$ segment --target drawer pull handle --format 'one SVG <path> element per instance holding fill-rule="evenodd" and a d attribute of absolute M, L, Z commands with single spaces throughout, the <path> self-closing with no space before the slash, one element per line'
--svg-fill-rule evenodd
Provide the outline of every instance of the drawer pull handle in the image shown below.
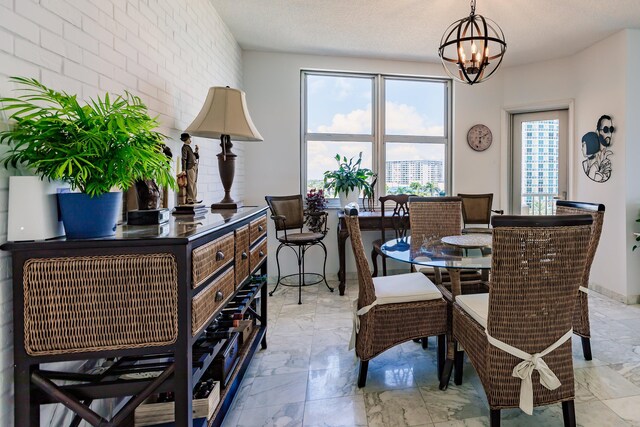
<path fill-rule="evenodd" d="M 216 261 L 219 261 L 224 260 L 225 257 L 224 252 L 220 251 L 219 250 L 216 254 Z"/>
<path fill-rule="evenodd" d="M 223 292 L 221 291 L 217 291 L 215 295 L 214 301 L 217 302 L 219 302 L 223 300 L 224 296 Z"/>
<path fill-rule="evenodd" d="M 264 231 L 264 227 L 261 225 L 258 226 L 258 231 L 260 232 Z"/>
<path fill-rule="evenodd" d="M 241 257 L 244 261 L 245 260 L 249 257 L 248 256 L 246 252 L 242 252 Z"/>
<path fill-rule="evenodd" d="M 259 257 L 264 257 L 264 255 L 265 255 L 263 251 L 259 251 Z"/>

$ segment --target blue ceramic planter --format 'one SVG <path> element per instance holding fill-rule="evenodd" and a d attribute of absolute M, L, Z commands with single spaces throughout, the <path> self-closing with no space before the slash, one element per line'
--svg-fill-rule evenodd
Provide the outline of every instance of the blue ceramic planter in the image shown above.
<path fill-rule="evenodd" d="M 116 192 L 109 192 L 93 198 L 83 193 L 59 193 L 58 196 L 62 219 L 65 229 L 66 237 L 70 239 L 83 239 L 114 236 L 121 209 L 122 197 L 122 193 Z"/>

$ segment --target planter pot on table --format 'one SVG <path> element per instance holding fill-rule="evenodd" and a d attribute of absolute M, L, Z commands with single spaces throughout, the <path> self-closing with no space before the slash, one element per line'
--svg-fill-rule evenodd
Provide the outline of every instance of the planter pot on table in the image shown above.
<path fill-rule="evenodd" d="M 340 207 L 343 208 L 346 204 L 350 203 L 354 203 L 358 204 L 359 200 L 359 192 L 357 191 L 350 191 L 348 194 L 341 192 L 338 193 L 340 202 Z"/>
<path fill-rule="evenodd" d="M 58 198 L 63 222 L 67 238 L 74 239 L 84 239 L 91 238 L 106 237 L 115 235 L 118 220 L 121 211 L 122 193 L 118 192 L 110 192 L 99 196 L 91 197 L 84 193 L 62 193 L 58 194 Z"/>

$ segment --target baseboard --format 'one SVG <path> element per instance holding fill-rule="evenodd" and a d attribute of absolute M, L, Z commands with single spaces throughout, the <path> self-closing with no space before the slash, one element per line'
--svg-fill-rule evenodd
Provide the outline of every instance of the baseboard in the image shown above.
<path fill-rule="evenodd" d="M 640 295 L 635 295 L 625 296 L 602 286 L 593 283 L 589 285 L 589 290 L 597 293 L 614 300 L 626 304 L 640 304 Z M 407 273 L 407 269 L 393 269 L 387 271 L 387 275 L 393 275 Z M 357 281 L 357 272 L 346 272 L 346 281 Z M 328 281 L 338 281 L 337 273 L 331 274 L 327 273 L 326 277 Z M 268 284 L 275 284 L 276 282 L 277 276 L 268 276 Z"/>
<path fill-rule="evenodd" d="M 626 296 L 618 293 L 602 286 L 593 283 L 589 285 L 589 291 L 594 291 L 600 294 L 616 301 L 621 302 L 625 304 L 636 304 L 640 303 L 640 295 L 632 295 Z"/>

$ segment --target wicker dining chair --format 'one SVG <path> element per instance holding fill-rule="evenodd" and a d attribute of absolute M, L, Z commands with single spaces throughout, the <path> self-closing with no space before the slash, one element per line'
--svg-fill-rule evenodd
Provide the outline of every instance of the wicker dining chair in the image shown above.
<path fill-rule="evenodd" d="M 350 348 L 355 347 L 356 354 L 360 361 L 358 380 L 358 387 L 365 387 L 369 361 L 384 351 L 404 342 L 431 336 L 438 336 L 437 362 L 439 379 L 441 375 L 445 356 L 445 334 L 447 330 L 447 305 L 437 287 L 424 275 L 418 272 L 372 278 L 362 242 L 357 209 L 345 213 L 345 219 L 356 263 L 359 290 L 358 299 L 354 301 L 354 327 Z"/>
<path fill-rule="evenodd" d="M 437 241 L 446 236 L 461 235 L 462 225 L 461 219 L 462 201 L 461 197 L 423 197 L 411 196 L 409 200 L 411 239 L 411 245 L 420 245 L 424 242 L 430 242 Z M 429 267 L 418 269 L 431 280 L 438 285 L 449 282 L 448 272 Z M 481 273 L 470 270 L 461 272 L 461 282 L 478 284 L 482 279 Z"/>
<path fill-rule="evenodd" d="M 272 296 L 280 284 L 287 285 L 281 282 L 288 277 L 297 276 L 298 280 L 297 284 L 299 297 L 298 304 L 302 304 L 302 287 L 323 282 L 332 293 L 334 289 L 328 285 L 326 278 L 326 271 L 327 251 L 326 247 L 322 241 L 327 234 L 326 221 L 327 212 L 317 213 L 324 216 L 324 229 L 320 232 L 307 232 L 303 231 L 305 221 L 302 195 L 292 195 L 290 196 L 264 196 L 271 211 L 276 231 L 276 237 L 280 244 L 276 252 L 276 258 L 278 277 L 275 288 L 268 294 Z M 320 279 L 309 283 L 305 282 L 305 268 L 305 257 L 307 250 L 318 245 L 324 252 L 323 274 L 311 273 Z M 299 272 L 281 277 L 279 256 L 281 249 L 286 247 L 290 248 L 295 252 Z"/>
<path fill-rule="evenodd" d="M 580 336 L 581 340 L 584 358 L 587 360 L 592 360 L 592 354 L 590 342 L 590 324 L 588 302 L 588 289 L 591 266 L 594 259 L 601 235 L 605 211 L 605 206 L 601 204 L 587 203 L 582 202 L 558 200 L 556 203 L 556 215 L 569 215 L 588 214 L 592 216 L 593 220 L 592 233 L 588 249 L 587 263 L 583 274 L 581 286 L 577 298 L 573 321 L 573 327 L 574 333 Z"/>
<path fill-rule="evenodd" d="M 453 306 L 453 337 L 464 349 L 477 372 L 486 393 L 490 410 L 490 427 L 500 426 L 500 409 L 519 407 L 530 416 L 534 407 L 561 402 L 565 426 L 575 426 L 574 392 L 574 379 L 571 342 L 573 310 L 587 260 L 587 248 L 590 240 L 592 218 L 588 215 L 574 216 L 505 216 L 492 218 L 493 236 L 492 273 L 489 294 L 458 295 Z M 456 353 L 456 358 L 464 357 L 461 351 Z"/>
<path fill-rule="evenodd" d="M 465 194 L 459 193 L 458 196 L 462 201 L 462 215 L 464 226 L 462 230 L 462 234 L 475 233 L 491 233 L 490 224 L 492 213 L 503 214 L 503 210 L 492 210 L 493 193 L 479 194 Z M 474 227 L 468 227 L 469 224 L 474 225 Z M 485 225 L 485 227 L 478 227 L 478 225 Z"/>
<path fill-rule="evenodd" d="M 378 272 L 377 257 L 381 256 L 383 277 L 387 275 L 386 255 L 382 252 L 381 247 L 390 237 L 388 232 L 393 231 L 393 238 L 398 239 L 407 237 L 409 229 L 409 217 L 408 202 L 410 195 L 406 194 L 400 194 L 396 195 L 390 195 L 379 197 L 381 214 L 380 223 L 381 238 L 373 241 L 372 245 L 371 258 L 373 266 L 373 271 L 372 276 L 377 278 Z M 385 227 L 386 218 L 390 218 L 392 228 Z M 393 208 L 388 211 L 386 209 L 391 204 Z"/>

